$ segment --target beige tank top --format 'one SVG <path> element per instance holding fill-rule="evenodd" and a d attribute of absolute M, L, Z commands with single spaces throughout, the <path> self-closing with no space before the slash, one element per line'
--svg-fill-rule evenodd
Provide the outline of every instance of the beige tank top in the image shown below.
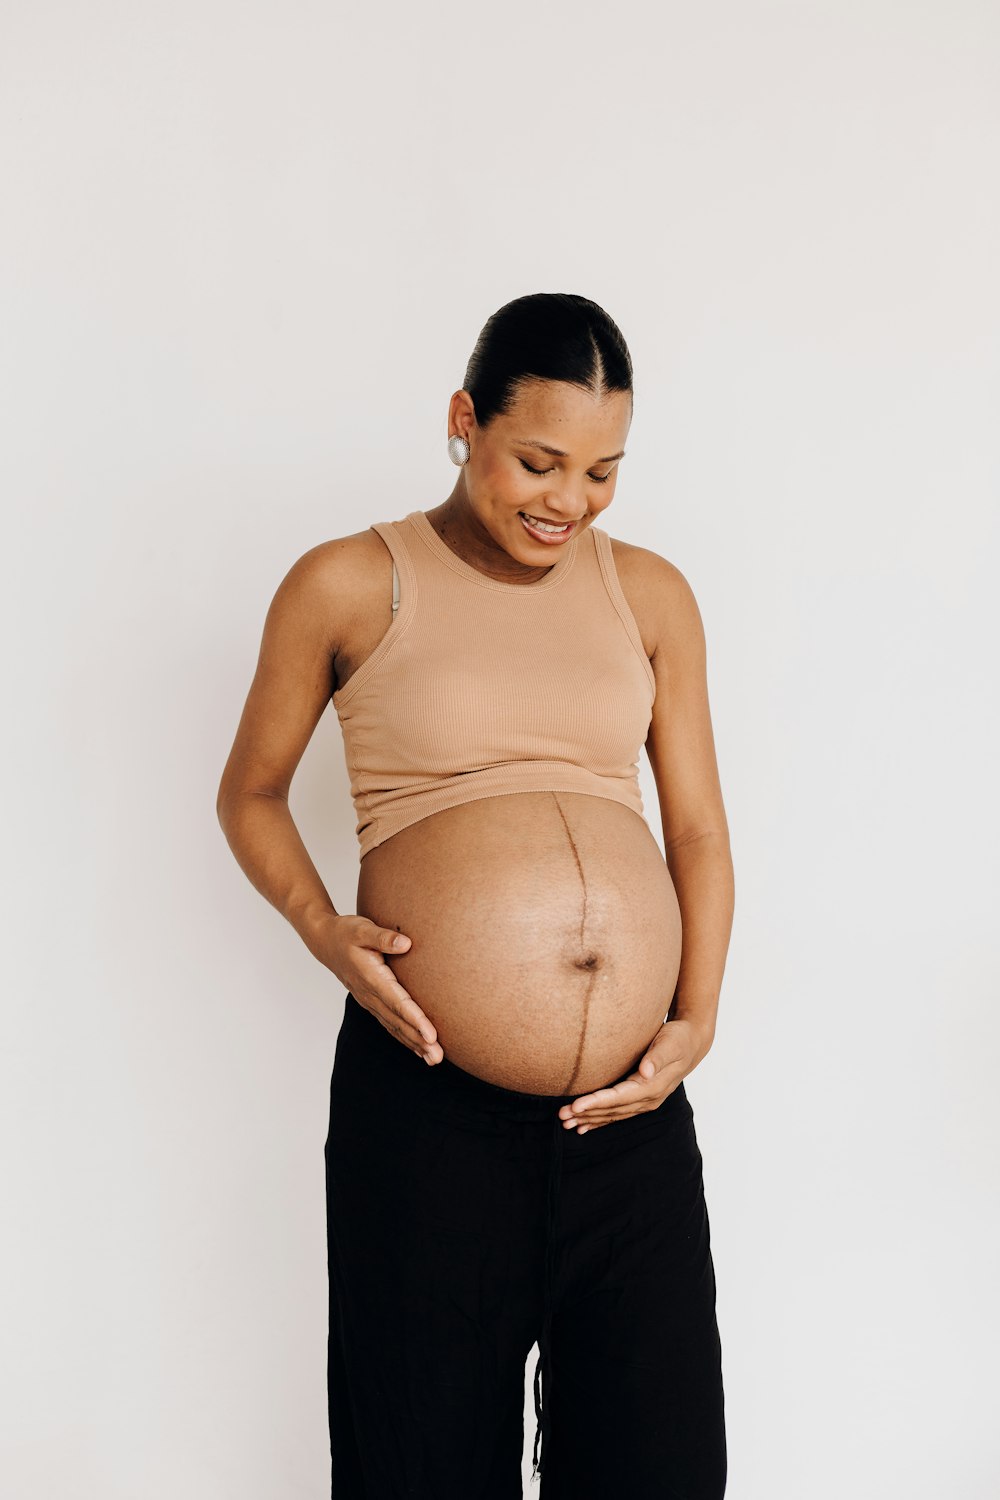
<path fill-rule="evenodd" d="M 341 725 L 361 856 L 406 827 L 448 807 L 481 798 L 540 790 L 586 793 L 621 802 L 644 818 L 637 763 L 651 722 L 656 680 L 616 572 L 609 535 L 592 524 L 563 546 L 548 573 L 529 585 L 488 578 L 450 550 L 422 511 L 414 511 L 400 521 L 373 524 L 393 558 L 393 621 L 375 649 L 332 698 Z"/>

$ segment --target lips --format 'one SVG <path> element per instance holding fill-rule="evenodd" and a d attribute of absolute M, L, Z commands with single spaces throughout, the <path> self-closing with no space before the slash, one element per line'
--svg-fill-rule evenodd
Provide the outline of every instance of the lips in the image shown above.
<path fill-rule="evenodd" d="M 551 545 L 565 542 L 575 532 L 576 522 L 566 523 L 562 529 L 553 532 L 537 529 L 531 522 L 544 519 L 529 517 L 528 513 L 518 512 L 523 527 L 534 539 Z"/>
<path fill-rule="evenodd" d="M 558 523 L 551 521 L 546 518 L 540 518 L 529 513 L 521 513 L 529 522 L 537 522 L 544 526 L 560 529 L 564 529 L 573 523 Z"/>

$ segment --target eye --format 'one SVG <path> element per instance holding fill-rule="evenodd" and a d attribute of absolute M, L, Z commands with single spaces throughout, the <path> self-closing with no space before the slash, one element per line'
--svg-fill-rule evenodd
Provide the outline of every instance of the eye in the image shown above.
<path fill-rule="evenodd" d="M 541 470 L 534 468 L 523 459 L 518 459 L 524 469 L 533 475 L 541 477 L 552 471 L 551 469 L 545 470 Z M 603 476 L 587 475 L 593 482 L 600 483 L 605 483 L 609 481 L 614 471 L 610 471 L 607 475 Z"/>

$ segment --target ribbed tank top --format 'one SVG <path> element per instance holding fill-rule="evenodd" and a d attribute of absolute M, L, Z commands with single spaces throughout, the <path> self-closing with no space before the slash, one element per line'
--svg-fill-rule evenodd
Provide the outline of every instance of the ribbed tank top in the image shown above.
<path fill-rule="evenodd" d="M 529 585 L 488 578 L 450 550 L 422 511 L 413 511 L 401 521 L 373 523 L 394 562 L 394 618 L 377 647 L 332 698 L 341 725 L 361 856 L 403 829 L 443 809 L 477 799 L 538 790 L 586 793 L 621 802 L 644 818 L 637 763 L 651 720 L 656 681 L 615 568 L 609 535 L 592 524 L 561 547 L 549 572 Z"/>

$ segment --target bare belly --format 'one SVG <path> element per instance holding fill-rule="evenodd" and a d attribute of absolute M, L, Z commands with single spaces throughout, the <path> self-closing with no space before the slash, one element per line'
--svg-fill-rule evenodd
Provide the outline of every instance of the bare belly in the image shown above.
<path fill-rule="evenodd" d="M 372 849 L 361 862 L 356 911 L 382 925 L 397 928 L 412 939 L 406 955 L 386 957 L 397 978 L 434 1024 L 445 1056 L 463 1069 L 508 1088 L 544 1094 L 585 1093 L 631 1072 L 667 1016 L 680 967 L 681 915 L 668 867 L 646 822 L 629 808 L 607 799 L 579 793 L 526 792 L 475 800 L 425 818 Z"/>

